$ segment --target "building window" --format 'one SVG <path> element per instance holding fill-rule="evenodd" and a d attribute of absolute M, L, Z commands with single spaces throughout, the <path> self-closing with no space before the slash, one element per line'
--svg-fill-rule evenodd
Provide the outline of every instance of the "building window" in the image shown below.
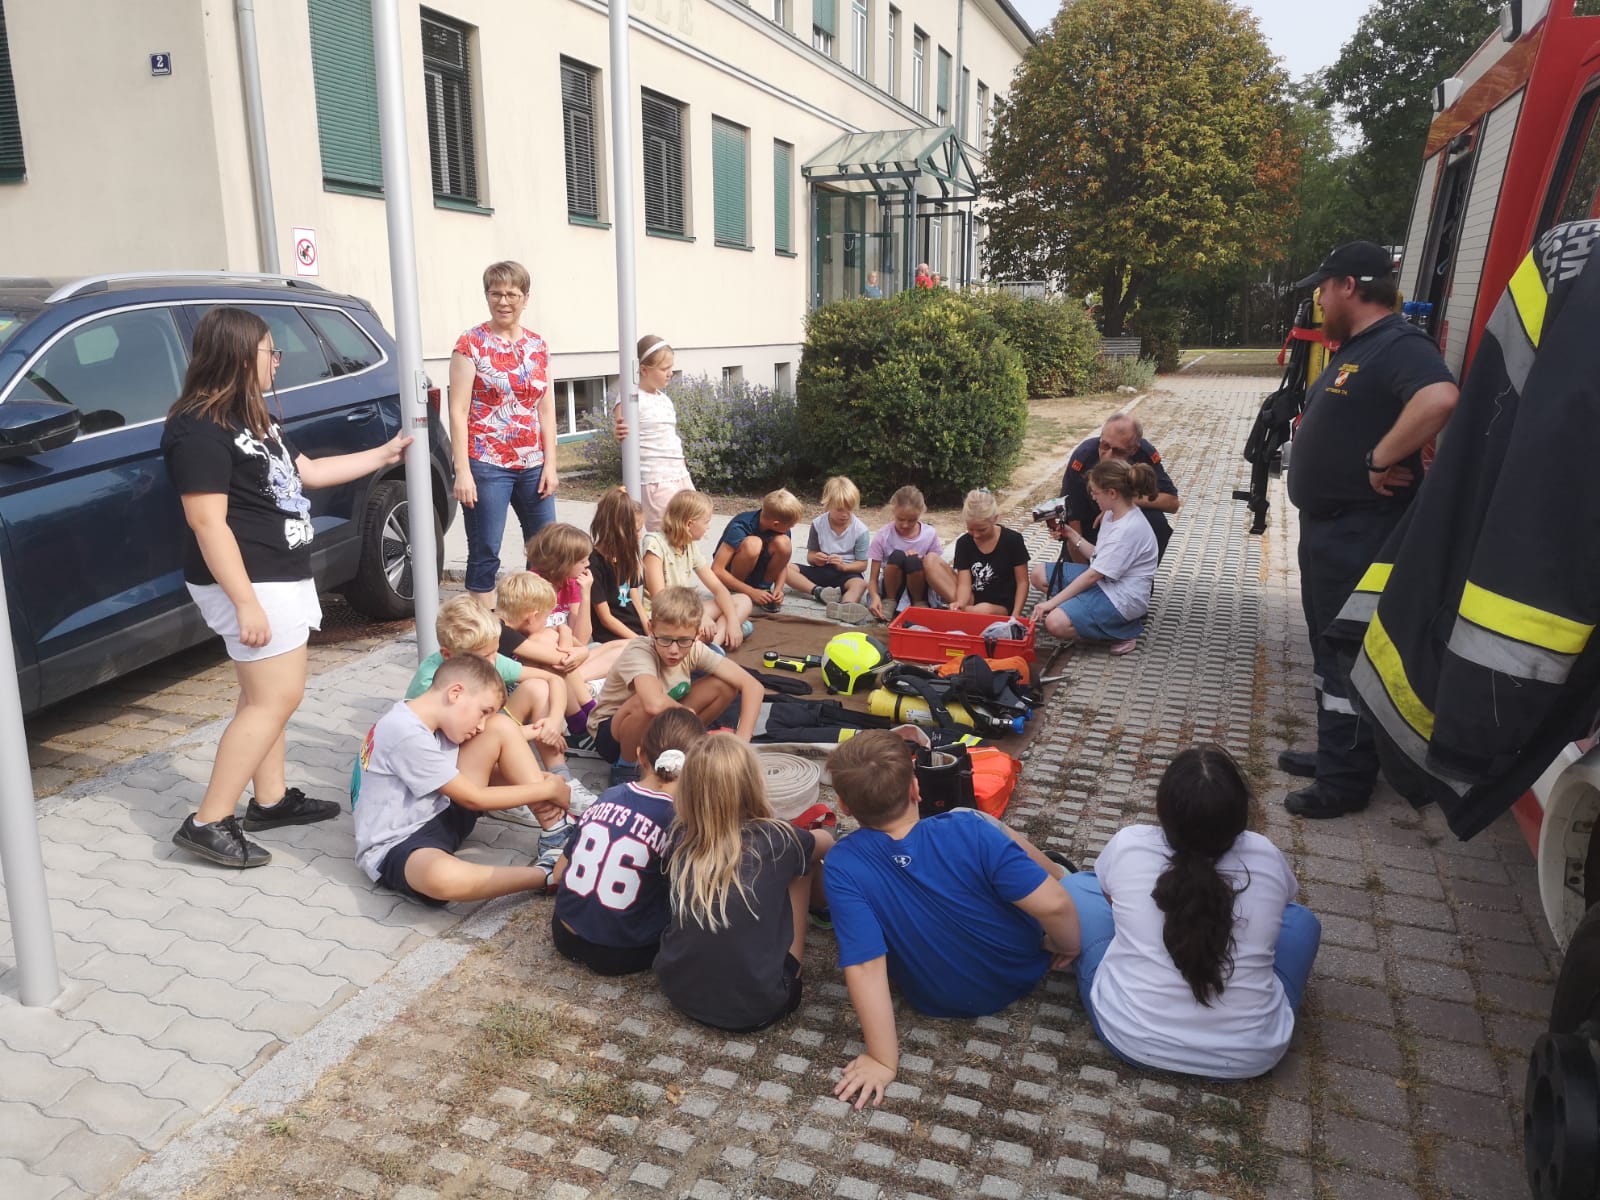
<path fill-rule="evenodd" d="M 684 105 L 669 98 L 645 89 L 642 93 L 644 186 L 647 233 L 687 235 L 684 200 L 685 189 L 683 133 Z"/>
<path fill-rule="evenodd" d="M 958 97 L 958 113 L 959 135 L 962 140 L 970 141 L 968 124 L 969 112 L 969 101 L 971 94 L 971 80 L 970 71 L 963 66 L 960 76 L 960 87 Z"/>
<path fill-rule="evenodd" d="M 25 177 L 25 166 L 19 116 L 11 67 L 3 6 L 0 6 L 0 182 L 21 182 Z"/>
<path fill-rule="evenodd" d="M 789 362 L 779 362 L 774 364 L 774 391 L 779 394 L 789 396 L 793 395 L 793 364 Z"/>
<path fill-rule="evenodd" d="M 973 141 L 979 151 L 985 151 L 987 145 L 990 95 L 988 87 L 980 80 L 977 85 L 976 102 L 976 129 Z"/>
<path fill-rule="evenodd" d="M 321 163 L 325 186 L 382 194 L 383 177 L 370 0 L 309 0 L 309 24 Z"/>
<path fill-rule="evenodd" d="M 926 114 L 926 94 L 925 63 L 929 37 L 919 29 L 915 29 L 913 40 L 911 85 L 911 105 L 918 114 Z"/>
<path fill-rule="evenodd" d="M 834 42 L 837 31 L 837 0 L 813 0 L 813 48 L 830 58 L 834 56 Z"/>
<path fill-rule="evenodd" d="M 597 143 L 598 114 L 596 107 L 598 71 L 584 64 L 563 58 L 561 62 L 561 78 L 567 206 L 569 216 L 599 221 L 600 213 Z"/>
<path fill-rule="evenodd" d="M 779 141 L 774 141 L 774 242 L 775 250 L 782 253 L 793 253 L 792 222 L 792 206 L 794 149 L 792 145 Z"/>
<path fill-rule="evenodd" d="M 712 144 L 715 241 L 717 245 L 746 249 L 750 248 L 748 212 L 748 129 L 719 118 L 712 118 Z"/>
<path fill-rule="evenodd" d="M 896 97 L 898 90 L 898 63 L 897 58 L 900 11 L 892 6 L 888 8 L 886 29 L 887 57 L 886 89 L 891 97 Z"/>
<path fill-rule="evenodd" d="M 928 260 L 931 272 L 942 277 L 943 273 L 944 236 L 943 216 L 933 216 L 929 221 L 929 245 Z"/>
<path fill-rule="evenodd" d="M 723 384 L 729 387 L 740 387 L 744 381 L 744 369 L 742 365 L 732 365 L 722 367 L 721 375 Z"/>
<path fill-rule="evenodd" d="M 788 28 L 788 14 L 786 0 L 770 0 L 770 15 L 773 22 L 781 27 Z"/>
<path fill-rule="evenodd" d="M 865 0 L 852 0 L 852 70 L 860 77 L 867 78 L 869 74 L 870 54 L 870 42 L 868 28 L 868 13 Z"/>
<path fill-rule="evenodd" d="M 938 67 L 935 118 L 938 125 L 948 125 L 950 116 L 950 87 L 951 55 L 941 47 L 938 52 Z"/>
<path fill-rule="evenodd" d="M 434 195 L 476 203 L 479 195 L 474 139 L 469 52 L 469 28 L 424 10 L 421 19 L 426 101 Z"/>

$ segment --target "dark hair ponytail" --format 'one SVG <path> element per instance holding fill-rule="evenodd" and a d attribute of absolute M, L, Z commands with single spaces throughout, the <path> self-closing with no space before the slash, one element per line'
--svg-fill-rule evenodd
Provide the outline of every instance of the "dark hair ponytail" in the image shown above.
<path fill-rule="evenodd" d="M 1159 494 L 1158 481 L 1153 467 L 1147 463 L 1130 463 L 1116 458 L 1103 458 L 1087 472 L 1088 481 L 1102 491 L 1113 491 L 1131 501 L 1141 496 L 1152 500 Z"/>
<path fill-rule="evenodd" d="M 1165 916 L 1163 943 L 1200 1004 L 1207 1005 L 1222 992 L 1233 965 L 1233 905 L 1237 890 L 1216 869 L 1217 860 L 1231 849 L 1247 825 L 1250 791 L 1234 759 L 1220 746 L 1204 744 L 1180 752 L 1162 776 L 1156 794 L 1157 815 L 1173 856 L 1156 883 L 1151 896 Z"/>

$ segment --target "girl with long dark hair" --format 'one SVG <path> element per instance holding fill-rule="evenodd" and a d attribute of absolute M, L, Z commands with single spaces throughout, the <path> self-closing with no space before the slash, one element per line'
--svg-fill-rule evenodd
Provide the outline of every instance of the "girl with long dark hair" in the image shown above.
<path fill-rule="evenodd" d="M 187 527 L 184 573 L 186 585 L 208 626 L 223 638 L 242 689 L 236 712 L 219 741 L 210 780 L 197 813 L 187 818 L 173 838 L 174 844 L 219 865 L 242 868 L 266 865 L 271 854 L 245 837 L 245 832 L 327 820 L 338 814 L 339 803 L 312 799 L 286 782 L 285 729 L 302 696 L 306 680 L 309 630 L 320 626 L 321 614 L 311 566 L 312 521 L 303 489 L 339 486 L 398 461 L 412 437 L 399 435 L 377 448 L 314 460 L 298 452 L 271 415 L 266 400 L 281 356 L 266 323 L 253 312 L 218 306 L 198 321 L 182 393 L 170 410 L 161 442 L 167 470 L 181 501 Z M 242 826 L 235 813 L 245 785 L 253 779 L 254 789 Z"/>
<path fill-rule="evenodd" d="M 1202 745 L 1181 751 L 1163 775 L 1155 795 L 1159 827 L 1136 824 L 1116 833 L 1101 853 L 1094 868 L 1062 879 L 1079 912 L 1082 948 L 1076 966 L 1080 994 L 1098 1036 L 1122 1059 L 1134 1064 L 1211 1078 L 1250 1078 L 1270 1070 L 1286 1052 L 1320 938 L 1320 922 L 1307 908 L 1293 902 L 1298 888 L 1285 856 L 1265 837 L 1246 830 L 1250 791 L 1234 759 L 1220 746 Z"/>

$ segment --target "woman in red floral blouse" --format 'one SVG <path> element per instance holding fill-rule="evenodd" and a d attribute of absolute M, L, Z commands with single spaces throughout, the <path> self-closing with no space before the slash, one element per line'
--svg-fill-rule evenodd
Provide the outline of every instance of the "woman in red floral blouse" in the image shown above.
<path fill-rule="evenodd" d="M 455 459 L 455 497 L 461 502 L 468 547 L 465 589 L 487 608 L 492 607 L 508 507 L 516 511 L 525 542 L 554 519 L 558 477 L 556 459 L 557 429 L 546 342 L 520 324 L 531 282 L 528 271 L 520 263 L 507 261 L 491 264 L 482 276 L 491 319 L 461 334 L 451 358 L 449 397 L 450 432 Z"/>

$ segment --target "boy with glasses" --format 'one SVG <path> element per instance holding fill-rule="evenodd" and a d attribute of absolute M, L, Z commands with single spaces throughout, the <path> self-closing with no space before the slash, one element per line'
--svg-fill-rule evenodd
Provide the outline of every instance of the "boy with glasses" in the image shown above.
<path fill-rule="evenodd" d="M 747 743 L 753 736 L 764 693 L 761 683 L 736 663 L 698 639 L 703 607 L 699 595 L 688 587 L 667 587 L 652 597 L 651 636 L 629 640 L 607 676 L 590 721 L 597 753 L 612 764 L 611 784 L 639 779 L 638 746 L 646 727 L 657 714 L 677 705 L 690 709 L 710 728 L 735 699 L 741 700 L 736 735 Z"/>

